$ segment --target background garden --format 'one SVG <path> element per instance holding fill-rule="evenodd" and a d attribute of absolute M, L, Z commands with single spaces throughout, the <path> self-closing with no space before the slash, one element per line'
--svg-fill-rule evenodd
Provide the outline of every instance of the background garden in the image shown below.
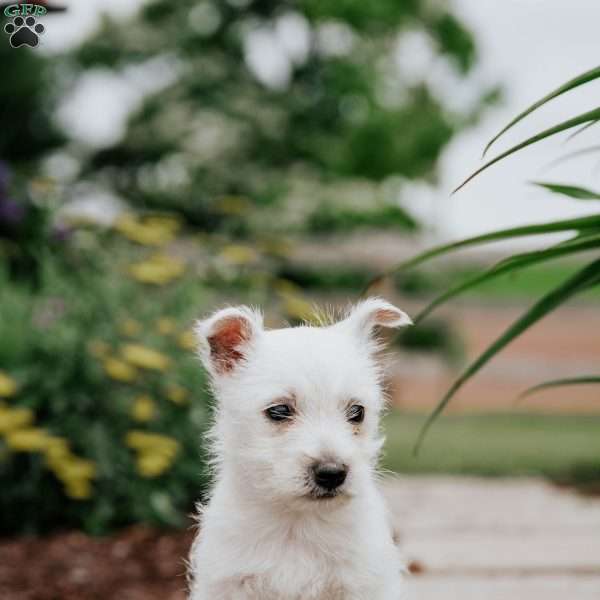
<path fill-rule="evenodd" d="M 450 189 L 441 190 L 443 154 L 505 101 L 501 77 L 478 78 L 479 43 L 452 3 L 425 1 L 226 0 L 147 0 L 129 15 L 104 13 L 94 33 L 65 50 L 14 48 L 1 42 L 0 121 L 0 531 L 3 537 L 78 529 L 91 535 L 110 534 L 134 523 L 181 529 L 209 482 L 202 436 L 210 422 L 211 402 L 204 375 L 194 355 L 192 320 L 225 303 L 242 302 L 264 306 L 270 326 L 311 320 L 313 303 L 343 305 L 368 291 L 385 295 L 417 317 L 417 325 L 393 340 L 396 369 L 389 382 L 393 409 L 386 421 L 388 440 L 383 466 L 399 473 L 445 473 L 494 476 L 538 475 L 591 490 L 600 482 L 600 418 L 597 412 L 600 347 L 598 327 L 600 216 L 595 212 L 600 194 L 586 184 L 531 173 L 549 206 L 562 196 L 570 199 L 570 217 L 557 222 L 544 213 L 488 240 L 535 239 L 521 246 L 464 244 L 468 251 L 413 265 L 409 259 L 441 242 L 440 217 Z M 595 153 L 594 130 L 600 111 L 592 101 L 562 118 L 544 112 L 532 131 L 508 132 L 506 149 L 539 133 L 565 160 L 580 164 Z M 475 359 L 489 348 L 488 357 L 567 300 L 574 300 L 570 332 L 560 328 L 565 319 L 550 315 L 548 337 L 524 338 L 512 363 L 493 380 L 475 379 L 454 399 L 444 393 L 462 372 L 466 378 L 486 364 Z M 557 99 L 596 83 L 600 73 L 593 62 L 570 74 L 577 79 L 557 91 Z M 566 379 L 573 385 L 517 404 L 518 393 L 545 379 Z M 440 398 L 452 413 L 435 421 L 417 456 L 412 452 L 422 426 Z M 461 297 L 430 316 L 420 312 L 435 298 L 445 301 L 461 292 Z M 74 7 L 45 16 L 48 34 Z M 475 156 L 462 162 L 465 176 L 479 165 Z M 565 83 L 557 79 L 529 102 Z M 418 69 L 426 52 L 430 69 Z M 553 231 L 563 238 L 536 238 Z"/>

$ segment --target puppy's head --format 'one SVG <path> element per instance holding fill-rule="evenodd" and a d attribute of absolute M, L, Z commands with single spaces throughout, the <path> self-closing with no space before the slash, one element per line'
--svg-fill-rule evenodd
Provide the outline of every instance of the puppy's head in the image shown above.
<path fill-rule="evenodd" d="M 200 356 L 210 375 L 218 404 L 216 425 L 213 434 L 216 455 L 223 466 L 221 476 L 234 478 L 243 488 L 270 499 L 286 502 L 312 503 L 355 496 L 369 480 L 383 440 L 379 432 L 379 418 L 383 403 L 380 367 L 376 357 L 379 346 L 375 334 L 379 327 L 395 328 L 411 323 L 407 315 L 389 303 L 373 297 L 353 307 L 344 319 L 324 327 L 303 326 L 276 330 L 264 330 L 260 313 L 245 307 L 229 308 L 219 311 L 196 326 Z"/>

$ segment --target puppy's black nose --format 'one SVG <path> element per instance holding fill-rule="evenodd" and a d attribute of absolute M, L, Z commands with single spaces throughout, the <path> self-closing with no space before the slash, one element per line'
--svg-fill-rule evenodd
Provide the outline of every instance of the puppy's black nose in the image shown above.
<path fill-rule="evenodd" d="M 329 491 L 331 491 L 342 485 L 346 479 L 348 470 L 346 466 L 340 463 L 334 462 L 324 462 L 322 463 L 317 463 L 313 468 L 314 480 L 317 485 Z"/>

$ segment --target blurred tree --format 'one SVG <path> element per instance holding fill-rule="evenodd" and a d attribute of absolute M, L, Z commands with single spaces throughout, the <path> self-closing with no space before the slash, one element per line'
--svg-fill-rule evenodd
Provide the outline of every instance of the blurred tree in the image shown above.
<path fill-rule="evenodd" d="M 23 170 L 33 172 L 37 159 L 51 149 L 61 144 L 63 139 L 51 119 L 52 111 L 55 105 L 56 93 L 52 85 L 52 77 L 48 60 L 36 53 L 25 48 L 13 49 L 5 39 L 0 46 L 0 60 L 3 67 L 3 75 L 0 79 L 0 132 L 0 160 L 8 161 L 15 170 Z"/>
<path fill-rule="evenodd" d="M 44 209 L 32 201 L 30 190 L 32 178 L 36 177 L 40 158 L 63 143 L 65 139 L 53 122 L 52 113 L 57 101 L 57 91 L 53 83 L 52 66 L 47 59 L 26 48 L 13 49 L 5 39 L 0 45 L 0 61 L 3 66 L 3 75 L 0 81 L 0 262 L 6 262 L 12 275 L 38 282 L 37 258 L 49 240 L 50 231 Z"/>
<path fill-rule="evenodd" d="M 391 176 L 435 179 L 437 158 L 458 127 L 473 119 L 492 94 L 484 94 L 465 114 L 452 113 L 428 82 L 428 71 L 441 64 L 459 80 L 469 72 L 477 55 L 472 37 L 441 2 L 426 0 L 364 2 L 360 0 L 200 0 L 150 0 L 134 19 L 122 22 L 106 17 L 98 33 L 76 51 L 74 57 L 80 69 L 107 68 L 126 76 L 134 65 L 147 71 L 147 78 L 161 78 L 167 83 L 159 91 L 147 94 L 141 106 L 131 116 L 125 136 L 118 143 L 91 153 L 86 174 L 102 179 L 133 204 L 147 208 L 177 210 L 192 224 L 208 230 L 223 227 L 237 233 L 248 232 L 250 213 L 262 229 L 289 224 L 289 211 L 272 212 L 273 201 L 298 197 L 292 193 L 299 182 L 310 182 L 308 221 L 319 203 L 339 197 L 339 183 L 357 178 L 375 189 L 369 200 L 386 201 L 376 184 Z M 418 76 L 401 68 L 412 48 L 402 41 L 411 36 L 420 43 L 414 44 L 415 63 L 426 65 Z M 404 228 L 415 228 L 414 220 L 406 218 Z M 395 202 L 397 186 L 388 193 Z"/>

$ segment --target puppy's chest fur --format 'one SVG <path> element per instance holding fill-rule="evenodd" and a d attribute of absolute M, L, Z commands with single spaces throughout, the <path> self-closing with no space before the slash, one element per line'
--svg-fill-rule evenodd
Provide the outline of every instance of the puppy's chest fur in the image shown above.
<path fill-rule="evenodd" d="M 318 569 L 309 569 L 295 577 L 290 575 L 290 569 L 299 569 L 297 563 L 295 567 L 288 565 L 285 569 L 285 573 L 272 572 L 268 574 L 247 575 L 241 578 L 237 584 L 242 591 L 244 600 L 280 600 L 284 598 L 288 600 L 344 600 L 351 597 L 351 591 L 340 581 L 335 577 Z"/>
<path fill-rule="evenodd" d="M 246 529 L 242 526 L 235 532 L 207 532 L 206 547 L 202 548 L 202 539 L 198 540 L 198 558 L 202 557 L 199 563 L 198 584 L 205 578 L 213 580 L 206 595 L 192 596 L 193 600 L 209 598 L 213 600 L 319 600 L 372 600 L 396 598 L 384 593 L 391 575 L 395 580 L 399 565 L 393 544 L 383 542 L 385 534 L 378 526 L 377 522 L 371 530 L 336 532 L 303 531 L 300 535 L 273 535 L 254 527 Z"/>
<path fill-rule="evenodd" d="M 361 552 L 359 547 L 341 549 L 333 554 L 328 550 L 287 541 L 281 544 L 275 544 L 268 548 L 250 547 L 245 551 L 234 553 L 234 562 L 245 566 L 221 582 L 229 591 L 232 599 L 247 600 L 344 600 L 363 598 L 366 590 L 374 591 L 379 585 L 376 574 L 371 572 L 374 565 L 369 565 L 370 558 L 366 555 L 361 558 Z M 363 574 L 356 581 L 358 572 Z"/>

